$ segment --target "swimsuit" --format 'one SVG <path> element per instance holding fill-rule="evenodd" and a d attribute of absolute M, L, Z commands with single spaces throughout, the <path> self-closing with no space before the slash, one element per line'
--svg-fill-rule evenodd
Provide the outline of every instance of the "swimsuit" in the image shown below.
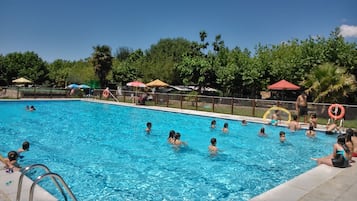
<path fill-rule="evenodd" d="M 345 151 L 343 150 L 336 150 L 336 155 L 332 160 L 331 158 L 333 166 L 336 167 L 344 168 L 349 166 L 349 162 L 348 159 L 346 159 L 344 155 Z"/>
<path fill-rule="evenodd" d="M 300 116 L 305 115 L 309 114 L 308 113 L 308 107 L 306 106 L 299 106 L 299 114 Z"/>
<path fill-rule="evenodd" d="M 278 121 L 274 119 L 272 119 L 271 122 L 272 125 L 274 125 L 278 123 Z"/>

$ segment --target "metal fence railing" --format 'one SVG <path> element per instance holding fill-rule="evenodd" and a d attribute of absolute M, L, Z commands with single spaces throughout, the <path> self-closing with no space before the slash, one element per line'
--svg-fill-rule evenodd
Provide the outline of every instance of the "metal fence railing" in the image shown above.
<path fill-rule="evenodd" d="M 262 117 L 266 110 L 274 106 L 282 107 L 288 110 L 292 113 L 295 113 L 295 101 L 268 100 L 228 97 L 208 96 L 184 94 L 158 93 L 154 94 L 149 94 L 149 97 L 145 104 L 163 107 L 168 107 L 184 109 L 196 110 L 237 115 L 257 117 Z M 99 99 L 106 99 L 102 95 L 104 89 L 97 89 L 91 90 L 89 89 L 72 91 L 68 89 L 42 88 L 3 88 L 0 94 L 2 97 L 6 97 L 6 94 L 12 94 L 12 97 L 7 98 L 71 98 L 73 97 L 78 98 L 87 97 Z M 328 111 L 328 107 L 332 104 L 328 103 L 315 103 L 309 102 L 308 107 L 309 113 L 316 113 L 319 119 L 319 124 L 326 124 L 329 118 Z M 145 92 L 137 91 L 122 91 L 119 93 L 115 90 L 109 90 L 115 96 L 115 101 L 130 103 L 136 103 L 137 101 Z M 357 128 L 357 105 L 351 105 L 343 104 L 346 110 L 345 117 L 345 124 L 351 127 Z M 113 98 L 109 96 L 109 100 L 114 100 Z"/>

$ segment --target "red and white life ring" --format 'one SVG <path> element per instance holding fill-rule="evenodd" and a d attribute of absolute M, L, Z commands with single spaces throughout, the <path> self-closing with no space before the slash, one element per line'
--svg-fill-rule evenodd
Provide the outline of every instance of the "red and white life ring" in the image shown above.
<path fill-rule="evenodd" d="M 104 90 L 102 94 L 104 96 L 102 97 L 108 98 L 110 94 L 110 92 L 108 88 Z"/>
<path fill-rule="evenodd" d="M 330 105 L 328 109 L 328 113 L 329 117 L 335 120 L 339 120 L 343 118 L 345 114 L 345 109 L 342 105 L 338 104 L 334 104 Z M 340 111 L 339 113 L 337 112 Z"/>

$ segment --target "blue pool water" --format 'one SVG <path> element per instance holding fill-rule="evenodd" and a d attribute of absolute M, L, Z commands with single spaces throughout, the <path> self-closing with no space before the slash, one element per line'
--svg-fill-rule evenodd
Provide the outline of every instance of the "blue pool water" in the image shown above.
<path fill-rule="evenodd" d="M 320 157 L 330 153 L 335 138 L 318 132 L 316 139 L 310 139 L 305 136 L 303 131 L 292 133 L 285 128 L 252 123 L 242 127 L 238 121 L 215 118 L 217 122 L 217 129 L 212 131 L 209 127 L 212 118 L 129 107 L 79 101 L 10 101 L 0 103 L 0 135 L 1 139 L 0 152 L 3 156 L 9 151 L 18 148 L 25 139 L 31 143 L 30 151 L 25 153 L 20 162 L 23 166 L 38 163 L 47 165 L 53 172 L 60 174 L 69 185 L 78 200 L 208 200 L 247 200 L 272 188 L 316 166 L 315 162 L 310 160 L 310 157 Z M 167 143 L 168 132 L 172 129 L 181 133 L 183 141 L 188 142 L 188 147 L 177 150 Z M 216 156 L 210 156 L 207 149 L 211 137 L 217 137 L 217 147 L 223 151 Z M 58 194 L 57 190 L 47 181 L 42 181 L 41 185 L 54 194 Z M 288 143 L 280 144 L 278 134 L 281 130 L 285 131 Z M 150 136 L 145 133 L 145 128 L 148 121 L 152 122 L 153 126 Z M 263 125 L 269 137 L 258 137 L 257 133 Z M 225 121 L 229 123 L 229 134 L 222 134 L 221 129 Z M 31 112 L 25 110 L 25 105 L 35 105 L 37 111 Z M 35 171 L 28 176 L 38 176 Z"/>

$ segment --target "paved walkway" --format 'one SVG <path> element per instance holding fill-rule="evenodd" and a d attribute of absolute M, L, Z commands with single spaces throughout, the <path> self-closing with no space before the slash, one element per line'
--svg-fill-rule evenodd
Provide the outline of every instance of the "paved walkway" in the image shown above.
<path fill-rule="evenodd" d="M 353 201 L 357 200 L 357 165 L 355 162 L 352 166 L 344 169 L 331 167 L 325 165 L 321 165 L 278 186 L 250 200 L 253 201 Z M 357 158 L 353 159 L 357 161 Z"/>
<path fill-rule="evenodd" d="M 21 174 L 20 172 L 7 173 L 4 169 L 0 170 L 0 201 L 14 201 L 16 200 L 18 185 L 18 181 Z M 42 188 L 40 186 L 36 186 L 34 189 L 34 201 L 55 201 L 58 200 Z M 24 176 L 23 181 L 22 192 L 20 201 L 28 201 L 29 199 L 30 189 L 33 182 L 28 178 Z"/>

